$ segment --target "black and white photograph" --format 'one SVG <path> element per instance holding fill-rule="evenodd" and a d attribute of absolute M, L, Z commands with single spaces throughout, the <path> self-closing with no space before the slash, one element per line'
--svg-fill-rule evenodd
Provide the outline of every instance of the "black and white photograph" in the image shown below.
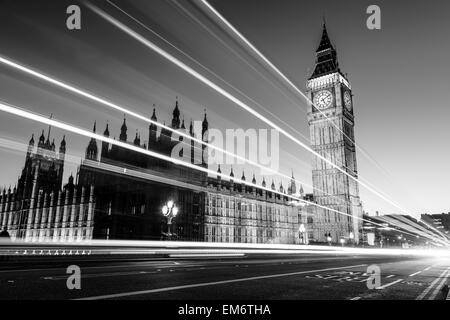
<path fill-rule="evenodd" d="M 339 301 L 350 307 L 369 301 L 403 300 L 450 301 L 450 95 L 450 2 L 444 0 L 416 1 L 316 0 L 2 0 L 0 8 L 0 309 L 10 301 L 103 300 L 141 300 L 174 319 L 281 318 L 281 306 L 305 306 L 316 301 Z"/>

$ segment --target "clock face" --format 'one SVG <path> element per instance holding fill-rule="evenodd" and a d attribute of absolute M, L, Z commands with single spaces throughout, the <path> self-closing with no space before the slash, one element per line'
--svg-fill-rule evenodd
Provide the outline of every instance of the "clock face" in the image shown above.
<path fill-rule="evenodd" d="M 351 96 L 349 92 L 347 90 L 344 94 L 344 101 L 345 105 L 348 110 L 351 110 L 352 104 Z"/>
<path fill-rule="evenodd" d="M 325 90 L 318 92 L 315 96 L 313 101 L 315 106 L 320 109 L 324 109 L 330 107 L 333 101 L 333 95 L 330 91 L 326 90 Z"/>

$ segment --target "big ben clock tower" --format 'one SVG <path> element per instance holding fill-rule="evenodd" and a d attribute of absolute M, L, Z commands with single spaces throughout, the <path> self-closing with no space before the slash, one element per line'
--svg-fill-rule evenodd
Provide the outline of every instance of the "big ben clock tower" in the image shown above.
<path fill-rule="evenodd" d="M 352 91 L 351 85 L 339 68 L 336 51 L 330 41 L 325 24 L 324 23 L 322 37 L 316 53 L 316 60 L 314 72 L 307 82 L 307 95 L 313 103 L 308 105 L 308 120 L 310 131 L 311 146 L 313 150 L 339 167 L 353 177 L 357 179 L 357 171 L 354 134 L 354 121 Z M 362 210 L 357 182 L 319 158 L 313 155 L 313 173 L 314 199 L 319 204 L 346 214 L 348 216 L 332 211 L 319 209 L 314 222 L 314 238 L 318 241 L 326 242 L 329 235 L 333 242 L 338 242 L 342 239 L 357 243 L 362 239 L 362 220 Z"/>

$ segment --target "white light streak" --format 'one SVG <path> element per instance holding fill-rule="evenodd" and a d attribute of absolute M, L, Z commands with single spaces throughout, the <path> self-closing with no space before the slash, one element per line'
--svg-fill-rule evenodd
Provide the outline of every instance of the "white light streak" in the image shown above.
<path fill-rule="evenodd" d="M 74 93 L 110 108 L 117 110 L 141 120 L 155 125 L 159 127 L 208 147 L 247 163 L 263 170 L 290 180 L 292 179 L 292 177 L 260 164 L 244 157 L 238 155 L 229 151 L 208 143 L 202 140 L 189 135 L 181 131 L 176 130 L 144 116 L 95 95 L 86 91 L 47 75 L 22 65 L 4 57 L 0 56 L 0 62 L 8 66 L 32 76 Z M 321 189 L 315 188 L 307 183 L 294 179 L 295 182 L 311 187 L 315 190 L 331 196 L 331 195 Z M 348 203 L 348 202 L 337 197 L 332 197 L 344 203 Z"/>
<path fill-rule="evenodd" d="M 0 56 L 0 62 L 8 66 L 32 76 L 74 93 L 110 108 L 117 110 L 141 120 L 155 125 L 178 135 L 225 154 L 259 168 L 263 170 L 290 180 L 292 179 L 292 177 L 260 164 L 244 157 L 240 156 L 225 149 L 223 149 L 187 134 L 182 131 L 176 130 L 168 126 L 162 124 L 149 118 L 134 112 L 126 108 L 106 100 L 102 98 L 71 85 L 20 64 L 4 57 Z M 293 179 L 298 183 L 311 187 L 316 190 L 329 195 L 329 194 L 324 191 L 314 187 L 305 182 Z M 347 202 L 337 197 L 335 198 L 347 204 Z"/>
<path fill-rule="evenodd" d="M 257 188 L 285 197 L 298 201 L 305 204 L 311 205 L 333 212 L 371 223 L 377 225 L 377 223 L 343 212 L 309 201 L 305 200 L 294 195 L 289 195 L 278 191 L 236 178 L 232 178 L 225 174 L 216 172 L 212 170 L 202 167 L 152 151 L 133 145 L 107 137 L 58 121 L 52 118 L 47 118 L 43 116 L 0 102 L 0 110 L 23 118 L 39 122 L 77 134 L 105 142 L 113 145 L 140 153 L 192 169 L 219 176 L 227 180 L 232 180 L 236 183 L 239 183 L 253 188 Z M 435 240 L 427 236 L 429 238 L 434 241 L 443 242 L 441 239 Z"/>
<path fill-rule="evenodd" d="M 205 0 L 198 0 L 202 3 L 207 7 L 207 9 L 211 12 L 224 24 L 245 44 L 264 62 L 280 77 L 296 92 L 302 97 L 309 103 L 315 107 L 325 118 L 328 121 L 341 133 L 353 143 L 358 149 L 382 171 L 386 173 L 384 169 L 361 147 L 338 127 L 335 123 L 328 118 L 325 113 L 321 111 L 321 109 L 316 106 L 312 100 L 307 96 L 286 76 L 267 58 L 243 35 L 227 20 L 212 6 Z M 346 79 L 341 76 L 345 82 L 348 87 L 350 87 Z"/>
<path fill-rule="evenodd" d="M 355 177 L 315 151 L 311 148 L 277 125 L 228 92 L 217 85 L 199 73 L 147 39 L 130 28 L 98 8 L 88 3 L 87 6 L 101 17 L 147 47 L 160 55 L 191 75 L 211 88 L 246 111 L 257 118 L 278 131 L 296 144 L 300 146 L 328 164 L 361 185 L 374 194 L 404 212 L 408 212 L 402 208 L 379 192 L 375 190 L 367 184 L 362 182 Z"/>
<path fill-rule="evenodd" d="M 164 155 L 133 145 L 112 139 L 59 121 L 47 118 L 41 115 L 35 114 L 17 107 L 0 102 L 0 110 L 17 116 L 42 123 L 68 131 L 77 134 L 98 140 L 127 149 L 176 164 L 207 173 L 214 174 L 223 178 L 226 180 L 232 180 L 237 183 L 264 190 L 268 192 L 292 199 L 297 201 L 333 212 L 371 223 L 377 225 L 377 223 L 343 212 L 299 198 L 294 195 L 289 195 L 278 191 L 236 178 L 231 178 L 230 176 L 180 160 Z"/>
<path fill-rule="evenodd" d="M 274 254 L 302 254 L 306 253 L 322 255 L 329 254 L 378 256 L 413 256 L 434 258 L 441 260 L 450 258 L 450 251 L 447 249 L 396 249 L 364 248 L 333 246 L 304 245 L 288 244 L 260 244 L 238 243 L 198 242 L 186 241 L 153 241 L 131 240 L 88 240 L 80 242 L 64 242 L 64 241 L 48 243 L 29 243 L 22 240 L 17 240 L 14 242 L 0 242 L 3 249 L 7 249 L 11 252 L 13 248 L 17 248 L 38 251 L 38 248 L 44 250 L 52 250 L 67 251 L 76 249 L 79 250 L 89 250 L 91 255 L 96 253 L 101 254 L 108 252 L 116 255 L 121 253 L 128 254 L 144 254 L 146 249 L 149 255 L 162 254 L 199 254 L 203 253 L 210 254 L 255 254 L 259 253 Z"/>

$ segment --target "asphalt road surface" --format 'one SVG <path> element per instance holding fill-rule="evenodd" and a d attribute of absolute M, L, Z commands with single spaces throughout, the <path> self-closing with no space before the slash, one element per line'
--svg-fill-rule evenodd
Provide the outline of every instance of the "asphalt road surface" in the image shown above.
<path fill-rule="evenodd" d="M 286 299 L 327 299 L 350 300 L 384 299 L 433 300 L 443 299 L 442 287 L 450 282 L 450 261 L 446 258 L 348 255 L 324 253 L 314 254 L 260 254 L 240 256 L 199 258 L 139 258 L 123 257 L 107 261 L 93 256 L 88 259 L 65 261 L 46 261 L 20 264 L 3 263 L 0 267 L 0 299 L 168 299 L 172 300 L 185 299 L 193 300 Z M 67 281 L 69 276 L 66 272 L 69 265 L 79 265 L 81 273 L 80 281 L 81 289 L 68 290 Z M 368 288 L 368 267 L 374 265 L 380 268 L 380 284 L 376 287 Z"/>

